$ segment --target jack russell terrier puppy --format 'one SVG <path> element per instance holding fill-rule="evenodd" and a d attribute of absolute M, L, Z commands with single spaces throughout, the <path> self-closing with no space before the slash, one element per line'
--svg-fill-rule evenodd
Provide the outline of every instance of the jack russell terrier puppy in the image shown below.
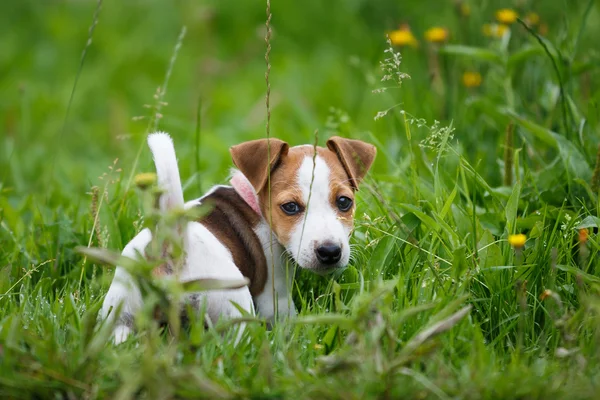
<path fill-rule="evenodd" d="M 158 184 L 164 192 L 160 199 L 160 210 L 189 208 L 208 203 L 214 207 L 198 221 L 187 222 L 182 230 L 185 258 L 179 277 L 181 281 L 205 278 L 236 279 L 249 278 L 249 285 L 240 289 L 208 291 L 189 295 L 188 299 L 195 308 L 206 304 L 207 315 L 213 322 L 220 318 L 233 318 L 242 315 L 234 303 L 249 312 L 256 311 L 271 322 L 275 316 L 293 316 L 297 313 L 290 294 L 292 274 L 285 269 L 285 254 L 289 255 L 298 266 L 322 275 L 346 267 L 350 256 L 349 237 L 352 229 L 355 209 L 354 194 L 375 159 L 376 149 L 373 145 L 357 140 L 333 137 L 327 141 L 327 148 L 305 145 L 293 147 L 275 138 L 250 141 L 232 147 L 230 151 L 235 167 L 229 186 L 217 185 L 201 198 L 184 204 L 183 194 L 175 152 L 171 138 L 165 132 L 149 135 L 148 141 L 157 170 Z M 102 316 L 115 318 L 110 311 L 122 303 L 122 309 L 115 326 L 114 337 L 116 344 L 124 341 L 133 330 L 133 317 L 142 304 L 140 291 L 124 268 L 117 267 L 113 281 L 103 303 Z M 123 255 L 132 259 L 143 254 L 152 237 L 150 229 L 143 229 L 123 250 Z"/>

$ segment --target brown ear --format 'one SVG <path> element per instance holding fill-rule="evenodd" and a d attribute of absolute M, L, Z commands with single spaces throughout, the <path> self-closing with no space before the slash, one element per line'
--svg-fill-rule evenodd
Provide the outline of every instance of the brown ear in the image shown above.
<path fill-rule="evenodd" d="M 376 147 L 368 143 L 359 140 L 355 140 L 334 136 L 327 141 L 327 147 L 332 151 L 336 153 L 348 175 L 351 183 L 356 191 L 359 185 L 371 166 L 376 156 Z"/>
<path fill-rule="evenodd" d="M 232 159 L 237 168 L 243 173 L 253 186 L 258 194 L 266 185 L 268 180 L 268 175 L 276 166 L 283 155 L 287 154 L 289 146 L 286 142 L 274 138 L 263 139 L 245 142 L 230 148 Z"/>

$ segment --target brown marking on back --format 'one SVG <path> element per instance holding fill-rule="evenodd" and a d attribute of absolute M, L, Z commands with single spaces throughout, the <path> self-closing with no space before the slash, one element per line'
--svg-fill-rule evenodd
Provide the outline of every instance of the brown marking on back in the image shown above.
<path fill-rule="evenodd" d="M 267 277 L 267 265 L 262 244 L 252 228 L 260 222 L 260 217 L 252 209 L 237 193 L 232 187 L 221 187 L 202 199 L 202 203 L 214 205 L 212 210 L 199 221 L 204 226 L 222 243 L 228 248 L 232 255 L 234 262 L 243 275 L 250 280 L 249 290 L 253 297 L 263 292 Z"/>

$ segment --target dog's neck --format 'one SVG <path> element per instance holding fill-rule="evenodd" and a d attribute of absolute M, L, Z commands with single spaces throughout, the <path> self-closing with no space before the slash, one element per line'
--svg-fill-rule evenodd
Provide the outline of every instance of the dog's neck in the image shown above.
<path fill-rule="evenodd" d="M 276 239 L 261 211 L 257 194 L 254 188 L 248 180 L 240 171 L 234 170 L 230 182 L 231 185 L 241 198 L 260 216 L 262 221 L 255 229 L 255 231 L 262 245 L 266 260 L 268 271 L 267 280 L 263 294 L 254 299 L 256 304 L 261 310 L 262 315 L 269 320 L 273 318 L 277 309 L 277 314 L 290 315 L 295 315 L 295 309 L 290 296 L 290 290 L 293 277 L 293 271 L 286 271 L 283 255 L 285 251 L 283 247 Z"/>

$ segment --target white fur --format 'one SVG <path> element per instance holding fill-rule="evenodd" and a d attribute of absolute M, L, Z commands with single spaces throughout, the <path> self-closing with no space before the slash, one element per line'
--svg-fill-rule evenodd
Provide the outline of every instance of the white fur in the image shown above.
<path fill-rule="evenodd" d="M 297 173 L 297 186 L 301 190 L 304 204 L 307 204 L 306 213 L 292 231 L 287 248 L 299 265 L 318 273 L 326 273 L 348 264 L 350 253 L 349 238 L 350 230 L 340 220 L 337 213 L 332 207 L 330 201 L 330 170 L 327 163 L 318 155 L 313 164 L 313 158 L 307 156 L 303 161 Z M 340 245 L 342 252 L 341 258 L 336 264 L 329 266 L 322 266 L 316 256 L 315 249 L 327 243 Z M 314 167 L 314 179 L 313 176 L 313 165 Z"/>
<path fill-rule="evenodd" d="M 159 188 L 163 188 L 164 192 L 160 199 L 160 208 L 162 211 L 184 207 L 184 198 L 176 156 L 172 140 L 170 136 L 162 131 L 149 135 L 147 141 L 152 153 L 156 168 Z"/>
<path fill-rule="evenodd" d="M 290 292 L 294 271 L 293 267 L 286 270 L 284 250 L 283 246 L 276 240 L 275 236 L 271 231 L 268 224 L 264 218 L 262 221 L 254 230 L 262 245 L 266 260 L 267 268 L 267 279 L 263 292 L 254 298 L 258 314 L 270 321 L 273 321 L 276 315 L 280 317 L 292 317 L 296 315 L 296 310 Z"/>
<path fill-rule="evenodd" d="M 308 205 L 306 214 L 292 231 L 289 243 L 285 248 L 279 243 L 264 217 L 254 230 L 262 245 L 267 263 L 267 279 L 263 292 L 254 298 L 257 311 L 262 317 L 272 321 L 276 315 L 283 317 L 296 315 L 296 310 L 290 294 L 290 290 L 294 273 L 293 269 L 286 270 L 286 249 L 299 265 L 321 274 L 348 264 L 350 252 L 349 239 L 350 229 L 341 222 L 329 201 L 330 191 L 329 183 L 330 169 L 322 158 L 317 155 L 314 167 L 314 179 L 309 203 L 313 173 L 313 158 L 306 156 L 295 177 L 290 177 L 290 181 L 295 180 L 302 193 L 304 203 Z M 186 254 L 186 261 L 180 276 L 183 281 L 204 278 L 241 279 L 242 275 L 237 267 L 229 250 L 202 225 L 196 222 L 189 222 L 183 231 Z M 172 141 L 167 134 L 160 133 L 149 136 L 149 144 L 154 156 L 159 184 L 166 190 L 165 201 L 160 204 L 165 210 L 182 206 L 183 195 Z M 234 317 L 240 314 L 231 302 L 235 302 L 248 312 L 253 312 L 253 300 L 246 286 L 238 290 L 210 291 L 199 294 L 206 303 L 208 315 L 214 321 L 220 317 Z M 122 268 L 118 267 L 112 284 L 103 304 L 102 314 L 105 319 L 112 308 L 123 302 L 123 311 L 133 315 L 142 305 L 141 295 L 128 273 Z M 315 248 L 326 243 L 338 244 L 342 250 L 341 260 L 335 265 L 325 267 L 320 264 L 315 253 Z M 151 232 L 146 229 L 139 233 L 123 250 L 123 255 L 136 258 L 151 240 Z M 115 328 L 115 342 L 122 342 L 131 332 L 131 328 L 121 324 Z M 185 203 L 185 209 L 201 204 L 202 198 Z M 208 191 L 206 196 L 221 186 L 217 186 Z M 251 188 L 253 197 L 257 199 L 256 192 Z M 244 176 L 244 183 L 250 184 Z"/>
<path fill-rule="evenodd" d="M 142 305 L 142 297 L 139 289 L 128 272 L 124 268 L 117 266 L 113 280 L 105 298 L 101 312 L 102 319 L 112 318 L 116 318 L 116 312 L 119 305 L 122 304 L 121 315 L 125 313 L 135 315 L 136 311 L 140 309 Z M 151 233 L 149 229 L 144 229 L 132 240 L 127 244 L 121 255 L 134 259 L 138 258 L 140 254 L 143 254 L 145 248 L 151 240 Z M 114 332 L 114 338 L 116 343 L 120 343 L 126 339 L 131 332 L 131 327 L 124 324 L 117 323 Z"/>
<path fill-rule="evenodd" d="M 179 277 L 183 281 L 206 278 L 229 279 L 244 279 L 236 265 L 230 252 L 209 230 L 199 223 L 190 221 L 183 227 L 185 262 Z M 160 204 L 163 210 L 183 207 L 183 196 L 174 148 L 170 137 L 163 133 L 151 134 L 148 141 L 153 154 L 157 170 L 158 181 L 165 192 L 162 197 L 167 199 Z M 123 267 L 117 267 L 113 281 L 104 301 L 101 314 L 103 318 L 116 318 L 115 313 L 110 310 L 115 310 L 122 304 L 121 312 L 134 316 L 142 304 L 141 294 L 129 273 Z M 221 317 L 229 318 L 240 316 L 240 312 L 232 303 L 236 303 L 248 312 L 253 313 L 253 303 L 248 287 L 232 290 L 216 290 L 197 293 L 201 302 L 206 301 L 207 314 L 214 323 Z M 152 236 L 150 229 L 144 229 L 130 241 L 123 251 L 124 256 L 135 258 L 142 255 Z M 119 343 L 125 340 L 131 332 L 132 328 L 118 320 L 114 333 L 115 342 Z M 186 203 L 185 208 L 189 208 L 199 204 L 198 200 Z"/>

